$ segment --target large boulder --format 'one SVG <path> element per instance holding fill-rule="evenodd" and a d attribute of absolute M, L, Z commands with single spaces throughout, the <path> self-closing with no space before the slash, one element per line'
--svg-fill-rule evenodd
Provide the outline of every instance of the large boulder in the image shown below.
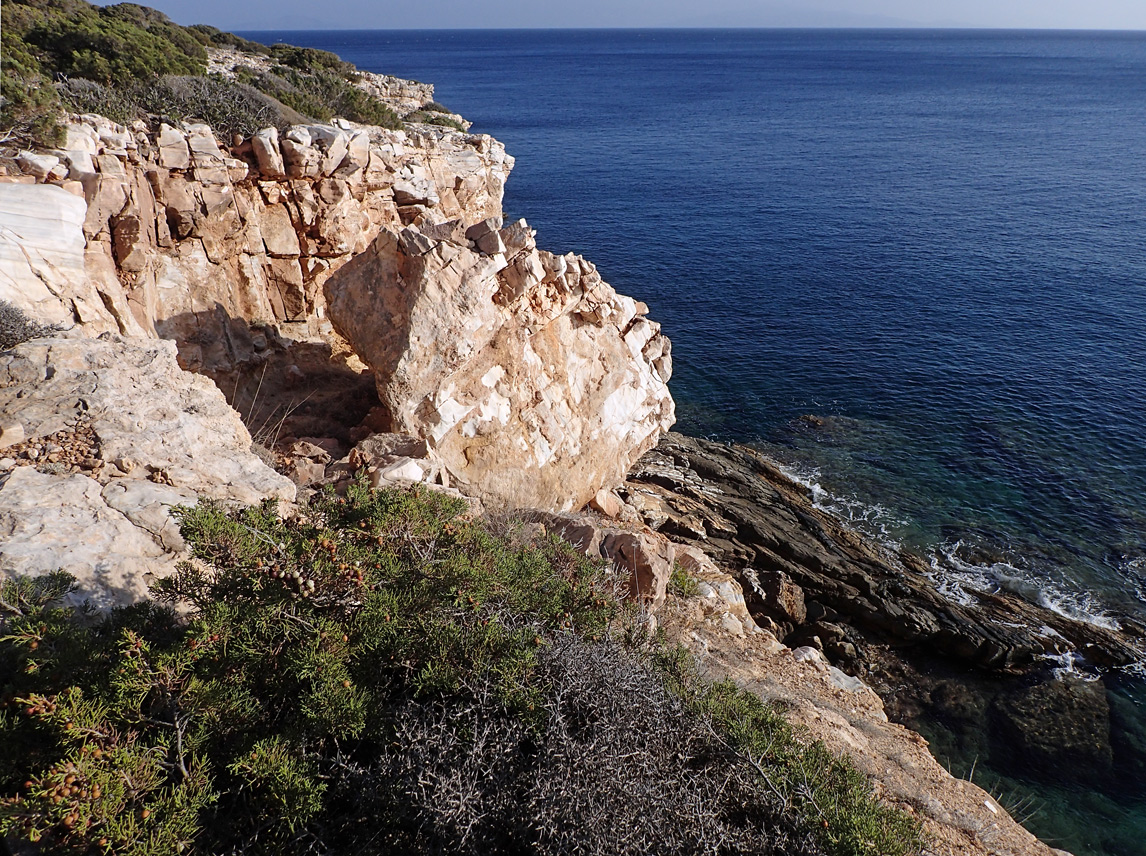
<path fill-rule="evenodd" d="M 239 417 L 209 379 L 182 371 L 177 365 L 175 344 L 168 341 L 111 337 L 98 339 L 37 339 L 0 355 L 0 425 L 18 428 L 22 439 L 0 451 L 0 578 L 14 574 L 38 574 L 62 568 L 80 579 L 80 595 L 106 607 L 145 597 L 149 578 L 170 572 L 184 547 L 169 508 L 193 504 L 201 497 L 251 504 L 270 497 L 293 501 L 295 486 L 261 462 L 251 451 L 251 438 Z"/>
<path fill-rule="evenodd" d="M 440 240 L 409 226 L 400 233 L 384 229 L 369 248 L 330 277 L 325 286 L 331 321 L 375 372 L 378 394 L 394 431 L 426 438 L 460 489 L 492 503 L 560 510 L 580 509 L 602 489 L 618 485 L 633 464 L 674 422 L 674 405 L 666 384 L 672 367 L 668 344 L 658 325 L 642 316 L 647 308 L 607 286 L 591 264 L 573 255 L 560 258 L 524 245 L 515 256 L 483 252 L 464 237 Z M 483 240 L 483 247 L 502 250 L 508 242 Z"/>

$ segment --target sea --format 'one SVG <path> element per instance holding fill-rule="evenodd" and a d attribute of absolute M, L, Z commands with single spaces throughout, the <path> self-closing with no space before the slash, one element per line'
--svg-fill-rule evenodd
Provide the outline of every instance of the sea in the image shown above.
<path fill-rule="evenodd" d="M 1069 615 L 1108 625 L 1146 612 L 1146 33 L 910 30 L 439 30 L 244 33 L 263 42 L 285 41 L 333 51 L 364 69 L 436 84 L 436 99 L 504 142 L 517 161 L 504 198 L 507 218 L 526 217 L 546 250 L 585 254 L 617 290 L 645 301 L 672 341 L 679 431 L 760 446 L 807 484 L 821 504 L 869 535 L 929 556 L 939 585 L 957 599 L 971 588 L 1007 588 Z M 1052 787 L 994 774 L 977 759 L 942 758 L 955 772 L 985 785 L 1047 842 L 1081 856 L 1146 855 L 1146 806 L 1143 796 Z M 1146 722 L 1141 685 L 1127 679 L 1119 690 Z"/>

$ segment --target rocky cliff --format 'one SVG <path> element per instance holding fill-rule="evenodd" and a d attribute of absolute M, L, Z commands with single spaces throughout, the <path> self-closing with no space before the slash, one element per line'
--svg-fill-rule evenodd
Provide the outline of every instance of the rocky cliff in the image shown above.
<path fill-rule="evenodd" d="M 955 783 L 926 753 L 918 737 L 887 724 L 881 703 L 864 685 L 825 661 L 860 673 L 890 646 L 922 648 L 988 669 L 1021 667 L 1065 645 L 1116 664 L 1139 655 L 1134 641 L 1044 619 L 1019 602 L 987 598 L 973 610 L 944 601 L 909 557 L 888 557 L 819 514 L 752 456 L 672 437 L 650 452 L 673 422 L 671 346 L 643 304 L 617 293 L 580 257 L 545 252 L 526 222 L 502 223 L 500 200 L 514 160 L 491 137 L 422 126 L 398 132 L 344 122 L 264 130 L 247 139 L 221 140 L 205 125 L 123 127 L 96 116 L 74 116 L 63 147 L 0 160 L 0 299 L 59 331 L 0 355 L 0 572 L 36 573 L 64 566 L 85 576 L 85 594 L 107 604 L 141 596 L 151 575 L 167 573 L 183 549 L 168 509 L 203 497 L 247 503 L 345 480 L 364 470 L 375 485 L 422 482 L 500 506 L 526 507 L 534 522 L 629 570 L 632 592 L 660 613 L 670 635 L 698 652 L 714 675 L 729 674 L 765 696 L 795 704 L 813 734 L 867 759 L 863 769 L 886 778 L 889 797 L 923 815 L 939 842 L 934 853 L 1048 853 L 980 791 Z M 665 594 L 674 562 L 686 567 L 706 586 L 692 601 Z M 425 99 L 429 93 L 374 79 L 395 98 Z M 591 515 L 569 515 L 589 503 Z"/>
<path fill-rule="evenodd" d="M 499 503 L 558 508 L 581 507 L 602 485 L 612 486 L 673 421 L 669 346 L 643 305 L 615 293 L 585 259 L 540 251 L 526 222 L 501 226 L 502 190 L 514 161 L 493 138 L 423 127 L 407 132 L 341 123 L 269 129 L 225 146 L 206 125 L 125 128 L 93 115 L 68 123 L 65 149 L 19 156 L 0 185 L 0 257 L 5 259 L 0 296 L 39 320 L 90 336 L 108 332 L 175 340 L 182 368 L 210 375 L 236 398 L 242 375 L 252 376 L 275 361 L 263 404 L 290 379 L 328 370 L 335 354 L 352 357 L 352 373 L 370 367 L 381 405 L 374 427 L 425 436 L 456 483 L 468 492 Z M 298 367 L 317 346 L 329 364 Z"/>

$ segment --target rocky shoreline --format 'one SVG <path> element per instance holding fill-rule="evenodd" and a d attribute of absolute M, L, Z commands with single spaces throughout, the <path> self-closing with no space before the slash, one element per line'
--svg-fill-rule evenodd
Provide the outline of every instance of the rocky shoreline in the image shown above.
<path fill-rule="evenodd" d="M 586 259 L 540 250 L 528 223 L 502 223 L 500 199 L 514 159 L 491 137 L 422 126 L 396 132 L 344 122 L 266 129 L 229 145 L 204 124 L 125 127 L 87 114 L 70 118 L 64 149 L 0 158 L 0 299 L 58 331 L 0 354 L 0 574 L 78 570 L 84 593 L 104 607 L 145 596 L 149 579 L 169 573 L 184 551 L 168 510 L 203 496 L 230 502 L 282 501 L 363 474 L 376 486 L 415 484 L 468 497 L 473 511 L 521 506 L 523 516 L 629 571 L 630 585 L 668 636 L 693 649 L 713 677 L 728 676 L 787 707 L 835 751 L 855 753 L 891 800 L 923 816 L 940 853 L 1048 853 L 982 791 L 943 772 L 919 736 L 892 724 L 930 715 L 955 721 L 991 755 L 1042 776 L 1065 767 L 1128 783 L 1146 769 L 1146 736 L 1126 734 L 1099 681 L 1055 680 L 1049 659 L 1072 653 L 1099 670 L 1142 661 L 1146 629 L 1126 621 L 1119 632 L 1070 620 L 1004 592 L 979 592 L 965 605 L 941 596 L 920 557 L 879 547 L 815 507 L 806 490 L 753 450 L 672 434 L 671 346 L 644 304 L 615 292 Z M 430 86 L 370 78 L 404 109 L 432 98 Z M 674 595 L 667 585 L 677 563 L 698 581 L 698 593 Z"/>
<path fill-rule="evenodd" d="M 967 752 L 1000 769 L 1052 784 L 1075 782 L 1121 794 L 1141 791 L 1146 745 L 1119 697 L 1108 691 L 1103 676 L 1143 661 L 1146 635 L 1140 625 L 1124 617 L 1118 630 L 1073 620 L 1006 591 L 972 592 L 973 603 L 955 603 L 939 593 L 922 558 L 905 549 L 895 553 L 865 538 L 814 505 L 809 491 L 752 448 L 669 434 L 637 463 L 620 493 L 650 527 L 678 542 L 698 547 L 742 584 L 750 614 L 789 648 L 812 647 L 845 672 L 858 676 L 879 694 L 891 719 L 909 725 L 940 723 Z M 1065 660 L 1078 671 L 1056 669 Z"/>

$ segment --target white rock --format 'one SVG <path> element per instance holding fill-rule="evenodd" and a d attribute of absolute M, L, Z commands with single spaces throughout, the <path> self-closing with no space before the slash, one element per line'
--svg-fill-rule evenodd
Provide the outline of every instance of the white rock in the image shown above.
<path fill-rule="evenodd" d="M 72 603 L 89 599 L 97 607 L 106 609 L 148 596 L 148 575 L 164 576 L 172 572 L 177 558 L 147 531 L 135 525 L 126 515 L 106 504 L 100 483 L 84 475 L 54 476 L 41 473 L 31 467 L 17 467 L 0 486 L 0 577 L 41 574 L 62 568 L 78 578 L 80 588 Z"/>
<path fill-rule="evenodd" d="M 22 424 L 15 421 L 0 422 L 0 448 L 5 448 L 23 442 L 26 435 Z"/>
<path fill-rule="evenodd" d="M 271 127 L 259 131 L 251 138 L 251 143 L 261 175 L 268 178 L 281 178 L 286 176 L 285 165 L 279 145 L 279 138 L 277 128 Z"/>
<path fill-rule="evenodd" d="M 25 174 L 33 175 L 41 179 L 47 177 L 50 172 L 59 165 L 60 159 L 54 155 L 38 154 L 28 151 L 21 151 L 17 157 L 17 164 Z"/>
<path fill-rule="evenodd" d="M 613 491 L 603 489 L 597 492 L 588 505 L 608 518 L 617 518 L 620 514 L 624 505 Z"/>
<path fill-rule="evenodd" d="M 352 134 L 349 139 L 346 157 L 340 167 L 344 170 L 364 170 L 369 165 L 370 155 L 370 138 L 368 133 L 360 131 Z"/>
<path fill-rule="evenodd" d="M 86 242 L 82 227 L 87 213 L 86 202 L 58 187 L 47 185 L 0 184 L 0 299 L 15 305 L 32 318 L 42 323 L 73 326 L 74 311 L 69 298 L 73 293 L 92 293 L 87 281 L 84 258 Z"/>
<path fill-rule="evenodd" d="M 228 406 L 220 390 L 207 378 L 182 371 L 177 364 L 175 343 L 167 340 L 115 339 L 36 339 L 0 356 L 0 422 L 18 417 L 28 438 L 51 434 L 82 412 L 87 413 L 100 442 L 100 457 L 107 461 L 130 459 L 152 472 L 163 472 L 173 488 L 190 490 L 195 495 L 252 503 L 267 497 L 294 500 L 294 486 L 265 465 L 250 452 L 251 439 L 238 414 Z"/>
<path fill-rule="evenodd" d="M 223 154 L 209 125 L 203 124 L 186 125 L 187 141 L 195 167 L 219 166 L 223 161 Z"/>
<path fill-rule="evenodd" d="M 401 458 L 393 463 L 376 471 L 371 478 L 373 484 L 376 475 L 379 483 L 388 482 L 392 483 L 399 482 L 422 482 L 426 474 L 422 466 L 418 461 L 408 458 Z"/>
<path fill-rule="evenodd" d="M 821 652 L 815 648 L 810 646 L 804 646 L 792 650 L 793 657 L 798 661 L 803 662 L 810 662 L 816 665 L 822 666 L 826 666 L 826 662 Z"/>
<path fill-rule="evenodd" d="M 319 174 L 322 158 L 321 151 L 311 146 L 302 144 L 288 137 L 282 141 L 281 147 L 288 177 L 293 178 L 313 178 Z"/>
<path fill-rule="evenodd" d="M 284 140 L 288 140 L 301 146 L 306 147 L 310 147 L 314 141 L 311 132 L 308 127 L 300 125 L 296 125 L 289 128 L 284 136 Z"/>
<path fill-rule="evenodd" d="M 191 164 L 191 156 L 186 136 L 183 132 L 164 123 L 160 127 L 156 142 L 159 149 L 159 165 L 168 169 L 188 169 Z"/>
<path fill-rule="evenodd" d="M 101 482 L 85 475 L 47 475 L 28 467 L 17 467 L 0 483 L 0 576 L 41 573 L 61 568 L 80 578 L 81 593 L 105 608 L 145 596 L 148 574 L 164 575 L 172 569 L 185 545 L 169 512 L 175 504 L 191 505 L 201 496 L 250 504 L 268 496 L 292 501 L 295 487 L 250 453 L 250 436 L 219 390 L 206 378 L 181 371 L 176 364 L 173 341 L 111 339 L 41 339 L 27 342 L 0 356 L 0 423 L 9 422 L 17 412 L 29 438 L 59 432 L 80 417 L 88 418 L 98 440 L 100 457 L 117 465 L 102 468 Z"/>
<path fill-rule="evenodd" d="M 340 167 L 347 156 L 349 148 L 349 136 L 340 129 L 333 139 L 328 143 L 324 150 L 322 164 L 320 169 L 322 174 L 329 176 L 334 174 L 336 170 Z"/>
<path fill-rule="evenodd" d="M 721 624 L 724 630 L 730 634 L 737 637 L 743 637 L 745 633 L 743 625 L 739 619 L 729 613 L 724 613 L 721 618 Z"/>
<path fill-rule="evenodd" d="M 457 486 L 489 502 L 558 510 L 582 507 L 600 491 L 618 485 L 631 466 L 674 421 L 673 403 L 666 386 L 643 356 L 631 352 L 615 326 L 584 326 L 574 316 L 580 295 L 535 284 L 509 305 L 495 298 L 504 288 L 497 275 L 506 265 L 505 256 L 481 254 L 445 241 L 418 253 L 393 232 L 383 231 L 368 250 L 327 279 L 325 289 L 331 321 L 374 372 L 379 395 L 392 416 L 393 430 L 429 438 Z M 495 222 L 485 222 L 466 234 L 498 235 Z M 487 381 L 496 367 L 501 373 L 491 386 Z"/>
<path fill-rule="evenodd" d="M 837 687 L 846 691 L 856 693 L 869 689 L 865 683 L 860 679 L 856 677 L 848 675 L 836 667 L 828 665 L 828 670 L 830 681 Z"/>
<path fill-rule="evenodd" d="M 92 156 L 97 155 L 99 144 L 99 135 L 89 124 L 72 122 L 64 125 L 65 138 L 63 148 L 68 151 L 82 152 Z"/>
<path fill-rule="evenodd" d="M 259 227 L 267 253 L 274 257 L 297 258 L 301 252 L 299 238 L 286 207 L 281 204 L 267 206 L 259 215 Z"/>

